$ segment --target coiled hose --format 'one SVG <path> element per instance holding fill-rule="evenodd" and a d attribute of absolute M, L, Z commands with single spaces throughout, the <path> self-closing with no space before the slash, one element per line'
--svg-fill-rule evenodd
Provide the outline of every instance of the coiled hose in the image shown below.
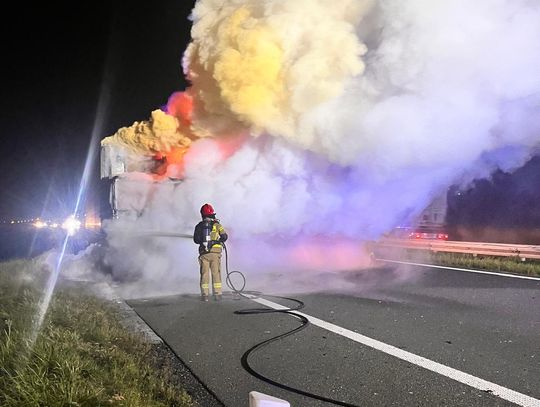
<path fill-rule="evenodd" d="M 263 296 L 287 300 L 296 303 L 296 306 L 285 309 L 256 308 L 239 310 L 235 311 L 234 314 L 246 315 L 275 313 L 288 314 L 301 321 L 301 325 L 294 329 L 273 337 L 257 344 L 248 349 L 242 356 L 241 361 L 242 367 L 253 376 L 265 382 L 288 391 L 293 392 L 311 398 L 337 405 L 349 407 L 358 407 L 360 406 L 321 396 L 301 389 L 292 387 L 282 383 L 277 382 L 272 379 L 265 376 L 253 369 L 249 363 L 249 355 L 269 344 L 295 334 L 304 329 L 308 326 L 309 320 L 304 316 L 294 312 L 304 308 L 305 304 L 297 299 L 287 297 L 268 295 Z M 245 275 L 237 270 L 229 271 L 228 258 L 228 252 L 225 243 L 221 242 L 223 246 L 225 254 L 226 284 L 233 291 L 233 295 L 237 295 L 249 299 L 263 295 L 257 291 L 245 291 L 246 281 Z M 241 288 L 235 287 L 230 277 L 235 274 L 238 274 L 242 280 Z"/>

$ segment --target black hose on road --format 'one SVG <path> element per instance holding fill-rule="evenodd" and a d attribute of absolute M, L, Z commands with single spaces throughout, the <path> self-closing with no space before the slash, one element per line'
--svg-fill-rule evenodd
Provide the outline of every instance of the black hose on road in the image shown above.
<path fill-rule="evenodd" d="M 309 320 L 304 316 L 294 312 L 304 308 L 305 304 L 301 301 L 297 299 L 279 296 L 267 295 L 263 296 L 286 300 L 296 303 L 296 307 L 292 307 L 284 309 L 258 308 L 247 309 L 235 311 L 234 314 L 247 315 L 276 313 L 287 314 L 301 321 L 301 325 L 294 329 L 281 334 L 254 345 L 243 354 L 241 360 L 242 367 L 249 373 L 255 377 L 267 383 L 294 393 L 321 401 L 330 403 L 336 405 L 348 407 L 360 407 L 357 405 L 344 402 L 315 394 L 277 382 L 261 374 L 252 368 L 248 361 L 251 354 L 267 345 L 297 333 L 306 328 L 309 324 Z M 228 252 L 225 243 L 221 242 L 223 246 L 225 254 L 226 278 L 226 284 L 232 290 L 234 295 L 246 298 L 251 300 L 255 297 L 261 297 L 263 293 L 256 291 L 245 291 L 246 279 L 243 273 L 237 270 L 229 271 L 228 258 Z M 172 233 L 154 233 L 150 232 L 145 235 L 168 237 L 193 238 L 193 235 Z M 232 274 L 241 276 L 242 283 L 240 288 L 235 287 L 231 279 Z"/>
<path fill-rule="evenodd" d="M 297 333 L 306 328 L 309 324 L 309 320 L 304 316 L 294 312 L 304 308 L 305 304 L 301 301 L 297 299 L 286 297 L 267 295 L 263 296 L 287 300 L 296 303 L 297 307 L 282 309 L 260 308 L 256 308 L 240 310 L 234 312 L 235 314 L 246 315 L 261 314 L 278 313 L 290 315 L 301 321 L 301 325 L 294 329 L 281 334 L 254 345 L 243 354 L 241 360 L 242 367 L 249 373 L 255 377 L 265 382 L 288 391 L 321 401 L 337 405 L 348 407 L 360 407 L 357 405 L 348 403 L 318 395 L 304 390 L 292 387 L 282 383 L 277 382 L 261 374 L 251 367 L 249 363 L 249 357 L 251 354 L 267 345 Z M 225 254 L 226 278 L 226 285 L 233 291 L 233 295 L 237 295 L 249 299 L 253 299 L 252 296 L 262 297 L 263 293 L 256 291 L 245 291 L 246 279 L 242 272 L 237 270 L 229 271 L 228 260 L 228 253 L 226 245 L 222 242 Z M 234 274 L 241 275 L 242 281 L 242 288 L 236 288 L 229 277 Z"/>

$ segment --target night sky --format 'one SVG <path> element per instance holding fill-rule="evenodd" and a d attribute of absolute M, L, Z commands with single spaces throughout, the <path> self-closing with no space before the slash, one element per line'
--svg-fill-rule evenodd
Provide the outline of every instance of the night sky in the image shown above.
<path fill-rule="evenodd" d="M 181 68 L 182 54 L 188 43 L 191 24 L 188 17 L 195 0 L 178 0 L 154 2 L 132 2 L 42 3 L 38 6 L 20 2 L 12 5 L 17 9 L 5 16 L 1 26 L 3 41 L 3 91 L 0 128 L 2 132 L 0 219 L 67 216 L 73 208 L 91 137 L 101 88 L 104 83 L 110 99 L 98 140 L 110 135 L 119 128 L 148 118 L 151 111 L 165 104 L 170 94 L 186 87 Z M 498 224 L 506 226 L 540 227 L 540 158 L 536 157 L 514 175 L 498 173 L 490 180 L 477 181 L 474 188 L 450 197 L 450 222 L 457 224 Z M 92 194 L 100 197 L 101 202 L 107 199 L 107 187 L 100 179 L 97 158 L 92 180 Z"/>
<path fill-rule="evenodd" d="M 181 68 L 182 54 L 188 43 L 191 24 L 188 17 L 195 1 L 178 0 L 154 2 L 87 2 L 79 4 L 63 2 L 34 5 L 23 2 L 13 5 L 17 9 L 5 17 L 1 26 L 3 41 L 3 91 L 0 128 L 2 132 L 0 219 L 42 216 L 47 217 L 65 216 L 72 212 L 91 137 L 101 86 L 105 81 L 110 100 L 99 139 L 112 134 L 119 128 L 148 118 L 151 111 L 165 104 L 170 93 L 186 87 Z M 96 164 L 92 187 L 100 186 L 98 169 Z"/>

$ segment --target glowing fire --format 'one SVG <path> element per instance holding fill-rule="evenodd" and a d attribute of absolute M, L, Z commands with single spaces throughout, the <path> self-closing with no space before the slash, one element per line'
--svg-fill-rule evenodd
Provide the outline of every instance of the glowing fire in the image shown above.
<path fill-rule="evenodd" d="M 183 125 L 189 127 L 192 123 L 193 99 L 191 95 L 187 92 L 175 92 L 170 96 L 166 107 L 167 113 L 178 118 Z"/>
<path fill-rule="evenodd" d="M 174 148 L 168 152 L 159 152 L 154 155 L 153 159 L 157 161 L 157 165 L 154 171 L 156 175 L 161 176 L 168 175 L 169 166 L 175 166 L 175 175 L 178 176 L 183 172 L 184 157 L 186 152 L 188 151 L 188 147 L 180 148 L 182 147 Z"/>

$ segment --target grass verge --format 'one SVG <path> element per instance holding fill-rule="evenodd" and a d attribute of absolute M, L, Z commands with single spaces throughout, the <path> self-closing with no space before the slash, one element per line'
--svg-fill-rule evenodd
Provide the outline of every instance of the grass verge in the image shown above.
<path fill-rule="evenodd" d="M 540 276 L 540 262 L 532 260 L 523 261 L 517 257 L 474 256 L 469 254 L 443 253 L 434 253 L 430 256 L 434 264 L 455 267 L 467 268 L 521 274 L 531 276 Z"/>
<path fill-rule="evenodd" d="M 48 274 L 48 270 L 41 266 L 38 260 L 19 260 L 0 264 L 0 405 L 4 407 L 25 406 L 128 406 L 132 407 L 155 406 L 195 406 L 186 392 L 171 384 L 173 372 L 166 365 L 158 370 L 152 360 L 152 345 L 146 342 L 141 335 L 129 332 L 121 325 L 112 304 L 76 289 L 58 287 L 36 340 L 32 344 L 32 329 Z"/>

